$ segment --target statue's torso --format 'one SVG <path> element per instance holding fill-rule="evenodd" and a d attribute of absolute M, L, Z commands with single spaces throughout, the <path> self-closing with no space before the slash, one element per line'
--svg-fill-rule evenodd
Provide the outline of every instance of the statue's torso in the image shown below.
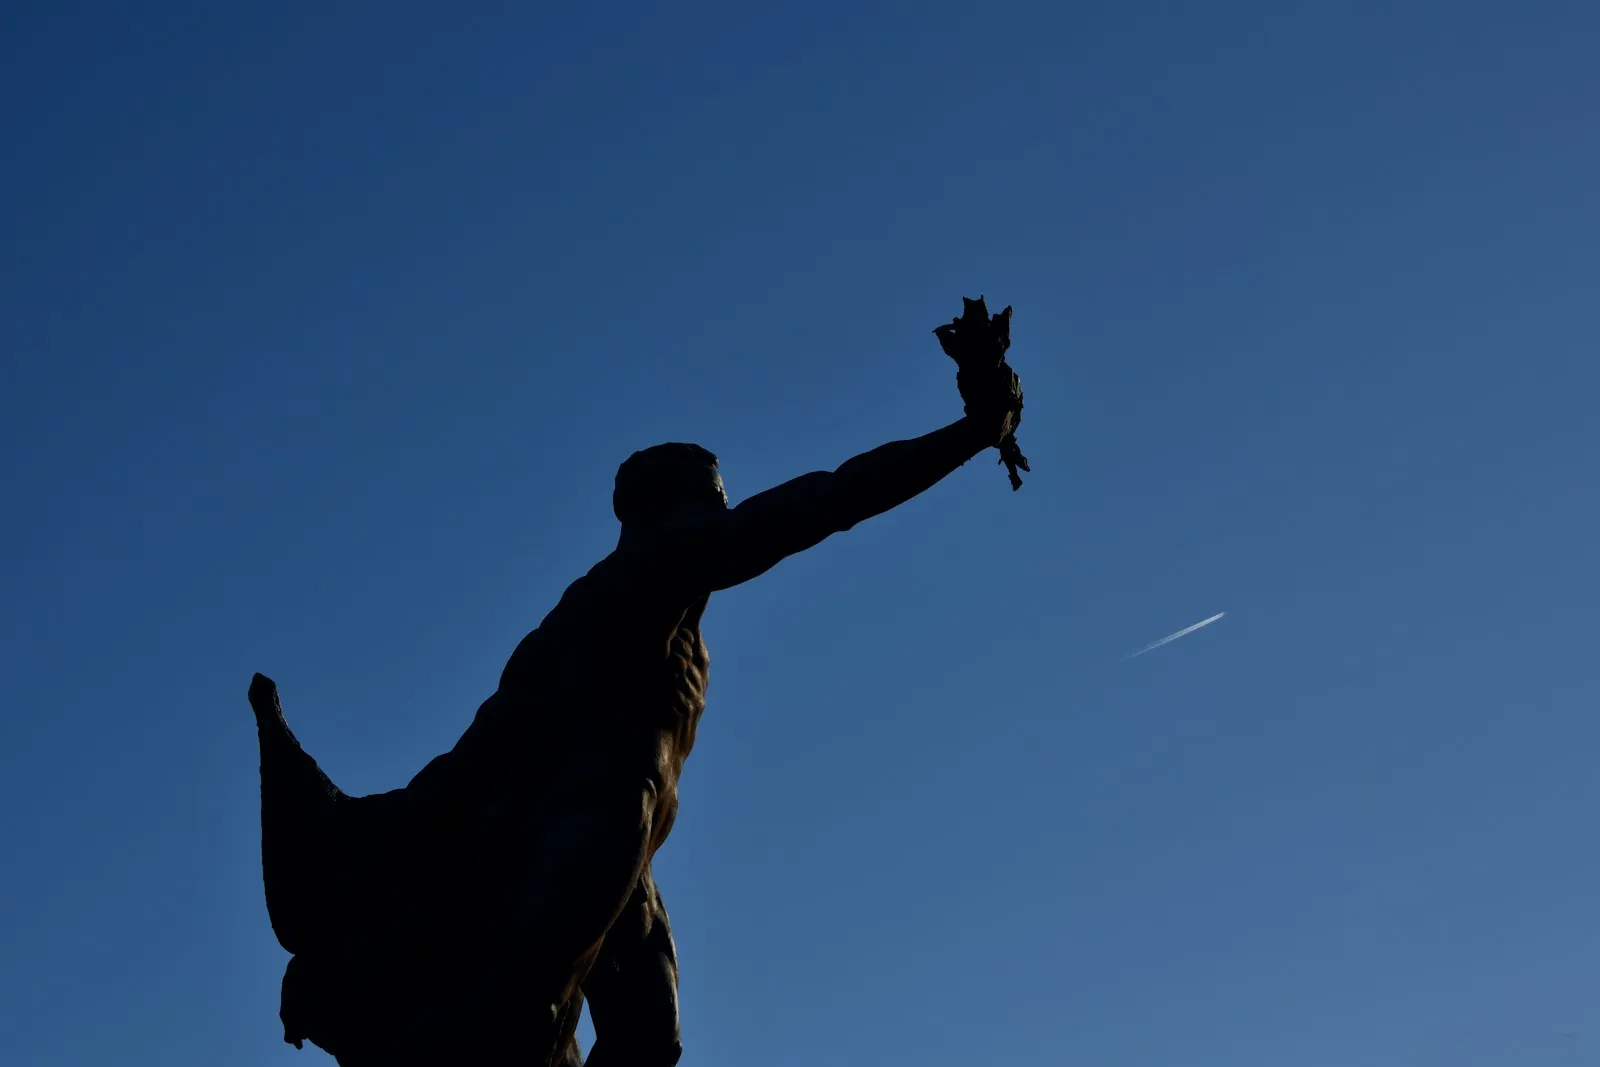
<path fill-rule="evenodd" d="M 665 840 L 676 814 L 678 781 L 705 707 L 709 657 L 699 626 L 708 597 L 674 598 L 643 588 L 613 556 L 569 587 L 560 604 L 517 648 L 502 680 L 501 694 L 511 699 L 505 712 L 516 725 L 530 756 L 538 763 L 539 784 L 548 789 L 628 788 L 648 782 L 657 795 L 652 850 Z"/>

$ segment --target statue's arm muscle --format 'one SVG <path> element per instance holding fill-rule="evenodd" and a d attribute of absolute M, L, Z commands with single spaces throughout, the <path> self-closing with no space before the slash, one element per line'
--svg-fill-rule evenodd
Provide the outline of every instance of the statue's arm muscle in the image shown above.
<path fill-rule="evenodd" d="M 918 438 L 886 444 L 850 459 L 833 471 L 806 474 L 755 495 L 716 518 L 691 524 L 668 538 L 673 544 L 663 560 L 688 586 L 715 591 L 737 585 L 762 574 L 784 558 L 815 546 L 827 537 L 898 506 L 925 491 L 993 443 L 979 425 L 965 418 Z"/>

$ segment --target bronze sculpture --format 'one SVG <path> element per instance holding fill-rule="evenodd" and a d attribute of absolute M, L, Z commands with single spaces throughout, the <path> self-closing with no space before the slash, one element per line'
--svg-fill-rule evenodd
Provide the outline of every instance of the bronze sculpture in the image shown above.
<path fill-rule="evenodd" d="M 498 684 L 454 749 L 430 762 L 405 788 L 364 798 L 343 795 L 299 746 L 282 717 L 276 686 L 258 673 L 249 688 L 261 744 L 263 866 L 268 909 L 274 932 L 292 958 L 284 978 L 281 1012 L 287 1042 L 315 1042 L 346 1067 L 530 1064 L 650 1067 L 678 1062 L 677 963 L 666 911 L 651 875 L 651 858 L 666 839 L 677 812 L 677 783 L 704 708 L 708 658 L 698 625 L 711 593 L 755 578 L 783 559 L 915 497 L 988 447 L 999 447 L 1017 486 L 1016 467 L 1028 469 L 1013 437 L 1023 408 L 1020 382 L 1004 360 L 1011 309 L 990 319 L 980 297 L 938 339 L 958 363 L 964 417 L 923 437 L 882 445 L 828 472 L 805 474 L 729 508 L 715 456 L 694 444 L 664 444 L 636 452 L 618 470 L 612 504 L 622 528 L 616 549 L 568 588 L 558 604 L 514 650 Z M 597 1038 L 586 1062 L 579 1056 L 573 1031 L 587 1002 Z"/>

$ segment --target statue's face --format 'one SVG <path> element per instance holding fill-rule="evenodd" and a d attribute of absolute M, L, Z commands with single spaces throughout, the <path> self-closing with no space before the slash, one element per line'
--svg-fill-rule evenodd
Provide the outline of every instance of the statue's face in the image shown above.
<path fill-rule="evenodd" d="M 650 521 L 660 521 L 718 512 L 727 509 L 727 498 L 719 468 L 714 464 L 689 461 L 673 465 L 657 472 L 657 481 L 652 494 L 659 503 L 660 509 Z"/>
<path fill-rule="evenodd" d="M 677 503 L 673 510 L 681 515 L 725 510 L 729 503 L 718 465 L 694 463 L 684 465 L 674 478 L 673 497 Z"/>

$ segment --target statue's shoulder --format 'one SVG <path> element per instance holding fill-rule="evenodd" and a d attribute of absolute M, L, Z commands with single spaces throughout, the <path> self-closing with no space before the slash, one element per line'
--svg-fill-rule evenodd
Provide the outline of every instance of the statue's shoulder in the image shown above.
<path fill-rule="evenodd" d="M 576 612 L 580 613 L 585 606 L 606 595 L 608 587 L 615 584 L 618 569 L 613 557 L 617 554 L 613 553 L 598 562 L 585 573 L 569 583 L 555 605 L 541 623 L 539 629 L 548 631 L 557 628 Z"/>
<path fill-rule="evenodd" d="M 613 552 L 568 585 L 555 605 L 523 642 L 531 646 L 553 647 L 568 639 L 578 639 L 594 625 L 614 616 L 619 607 L 624 607 L 637 583 L 631 579 L 630 561 Z"/>
<path fill-rule="evenodd" d="M 586 574 L 574 581 L 563 595 L 561 603 L 575 605 L 603 602 L 609 607 L 620 607 L 636 601 L 642 604 L 659 598 L 659 582 L 655 580 L 660 568 L 652 551 L 637 545 L 625 545 L 618 548 L 596 563 Z"/>

